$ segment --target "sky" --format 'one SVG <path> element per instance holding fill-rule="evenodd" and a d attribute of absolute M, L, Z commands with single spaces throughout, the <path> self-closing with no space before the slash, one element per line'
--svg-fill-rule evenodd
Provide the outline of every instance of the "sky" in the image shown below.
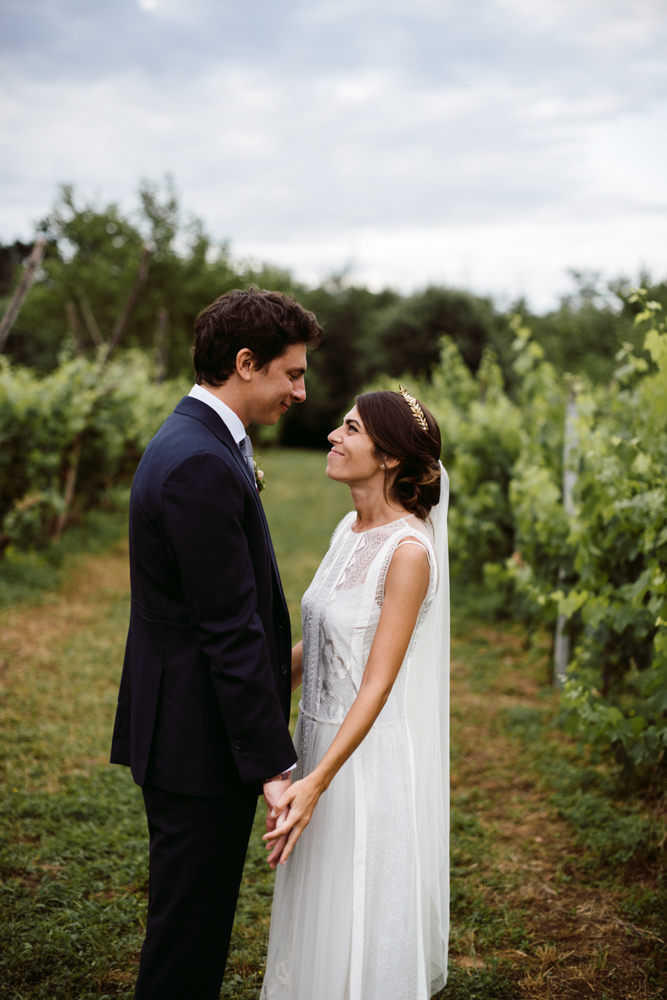
<path fill-rule="evenodd" d="M 667 275 L 667 4 L 662 0 L 68 0 L 0 0 L 0 243 L 28 237 L 53 203 L 60 183 L 72 183 L 79 197 L 133 208 L 140 179 L 158 181 L 171 174 L 185 212 L 197 214 L 215 240 L 229 240 L 233 255 L 290 268 L 300 279 L 313 282 L 346 270 L 350 282 L 409 291 L 436 282 L 493 295 L 502 304 L 524 295 L 536 310 L 549 309 L 571 286 L 568 269 L 635 278 L 644 267 L 658 280 Z"/>

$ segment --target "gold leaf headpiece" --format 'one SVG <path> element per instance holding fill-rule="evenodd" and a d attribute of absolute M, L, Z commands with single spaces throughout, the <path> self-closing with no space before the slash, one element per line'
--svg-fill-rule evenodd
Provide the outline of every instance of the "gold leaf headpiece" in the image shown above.
<path fill-rule="evenodd" d="M 411 395 L 399 384 L 399 390 L 409 405 L 414 417 L 422 429 L 427 433 L 430 431 L 423 411 L 416 398 Z"/>

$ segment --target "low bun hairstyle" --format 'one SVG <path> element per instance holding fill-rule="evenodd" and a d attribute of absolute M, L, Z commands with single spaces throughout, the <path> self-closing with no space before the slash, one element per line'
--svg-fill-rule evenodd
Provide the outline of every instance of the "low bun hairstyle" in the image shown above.
<path fill-rule="evenodd" d="M 378 391 L 361 394 L 356 399 L 356 405 L 366 431 L 374 443 L 377 457 L 387 456 L 398 459 L 400 463 L 393 473 L 392 479 L 386 478 L 385 495 L 388 500 L 399 504 L 422 520 L 426 520 L 432 507 L 438 503 L 440 498 L 440 473 L 439 460 L 441 449 L 441 437 L 438 425 L 432 415 L 423 404 L 419 403 L 428 426 L 428 432 L 423 429 L 403 395 L 392 391 Z"/>

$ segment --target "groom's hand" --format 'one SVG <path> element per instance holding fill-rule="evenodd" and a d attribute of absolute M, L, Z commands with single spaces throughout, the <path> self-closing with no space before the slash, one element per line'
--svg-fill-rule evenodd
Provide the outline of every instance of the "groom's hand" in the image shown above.
<path fill-rule="evenodd" d="M 285 792 L 291 785 L 291 774 L 284 779 L 265 782 L 263 786 L 264 798 L 267 806 L 266 827 L 267 833 L 271 833 L 279 829 L 286 820 L 288 809 L 279 814 L 274 812 L 274 808 Z M 287 840 L 286 835 L 271 843 L 267 843 L 267 850 L 273 848 L 267 860 L 272 871 L 276 867 Z"/>
<path fill-rule="evenodd" d="M 326 786 L 316 771 L 286 787 L 282 799 L 275 808 L 276 813 L 280 810 L 277 823 L 273 831 L 268 831 L 262 838 L 270 843 L 277 843 L 285 845 L 279 858 L 281 864 L 285 863 L 299 838 L 308 824 L 319 799 Z M 272 860 L 277 854 L 277 848 L 269 855 Z"/>

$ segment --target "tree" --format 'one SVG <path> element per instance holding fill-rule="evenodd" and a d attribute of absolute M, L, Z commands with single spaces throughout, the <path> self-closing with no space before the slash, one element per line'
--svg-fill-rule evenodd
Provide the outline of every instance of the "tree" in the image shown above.
<path fill-rule="evenodd" d="M 488 345 L 494 346 L 502 364 L 510 339 L 505 331 L 506 327 L 496 313 L 491 301 L 466 292 L 435 286 L 430 286 L 423 291 L 406 298 L 398 299 L 378 316 L 375 334 L 377 353 L 368 359 L 369 368 L 375 373 L 384 372 L 393 376 L 408 374 L 429 377 L 432 369 L 439 361 L 441 336 L 449 336 L 457 346 L 467 367 L 474 374 L 479 367 L 484 349 Z"/>
<path fill-rule="evenodd" d="M 35 283 L 9 339 L 6 351 L 12 361 L 47 371 L 55 369 L 62 344 L 74 337 L 84 353 L 92 353 L 97 345 L 110 336 L 134 287 L 145 249 L 151 252 L 150 270 L 123 334 L 123 346 L 154 350 L 160 310 L 167 310 L 168 343 L 162 344 L 168 376 L 192 372 L 189 350 L 194 320 L 204 306 L 233 287 L 270 282 L 273 287 L 289 287 L 291 281 L 285 273 L 243 267 L 232 262 L 227 243 L 214 244 L 197 218 L 183 224 L 175 192 L 168 181 L 163 193 L 157 185 L 145 183 L 139 189 L 139 209 L 133 216 L 122 212 L 114 202 L 102 207 L 77 201 L 72 186 L 62 187 L 53 210 L 39 228 L 50 237 L 40 279 Z"/>
<path fill-rule="evenodd" d="M 390 290 L 374 293 L 363 287 L 347 286 L 343 274 L 332 277 L 316 289 L 295 286 L 294 292 L 299 301 L 314 312 L 323 328 L 324 334 L 320 347 L 309 355 L 306 402 L 290 410 L 285 423 L 283 444 L 313 447 L 327 447 L 327 436 L 340 420 L 346 409 L 352 405 L 355 396 L 372 375 L 369 360 L 377 354 L 377 342 L 373 321 L 379 312 L 398 299 L 398 295 Z"/>

